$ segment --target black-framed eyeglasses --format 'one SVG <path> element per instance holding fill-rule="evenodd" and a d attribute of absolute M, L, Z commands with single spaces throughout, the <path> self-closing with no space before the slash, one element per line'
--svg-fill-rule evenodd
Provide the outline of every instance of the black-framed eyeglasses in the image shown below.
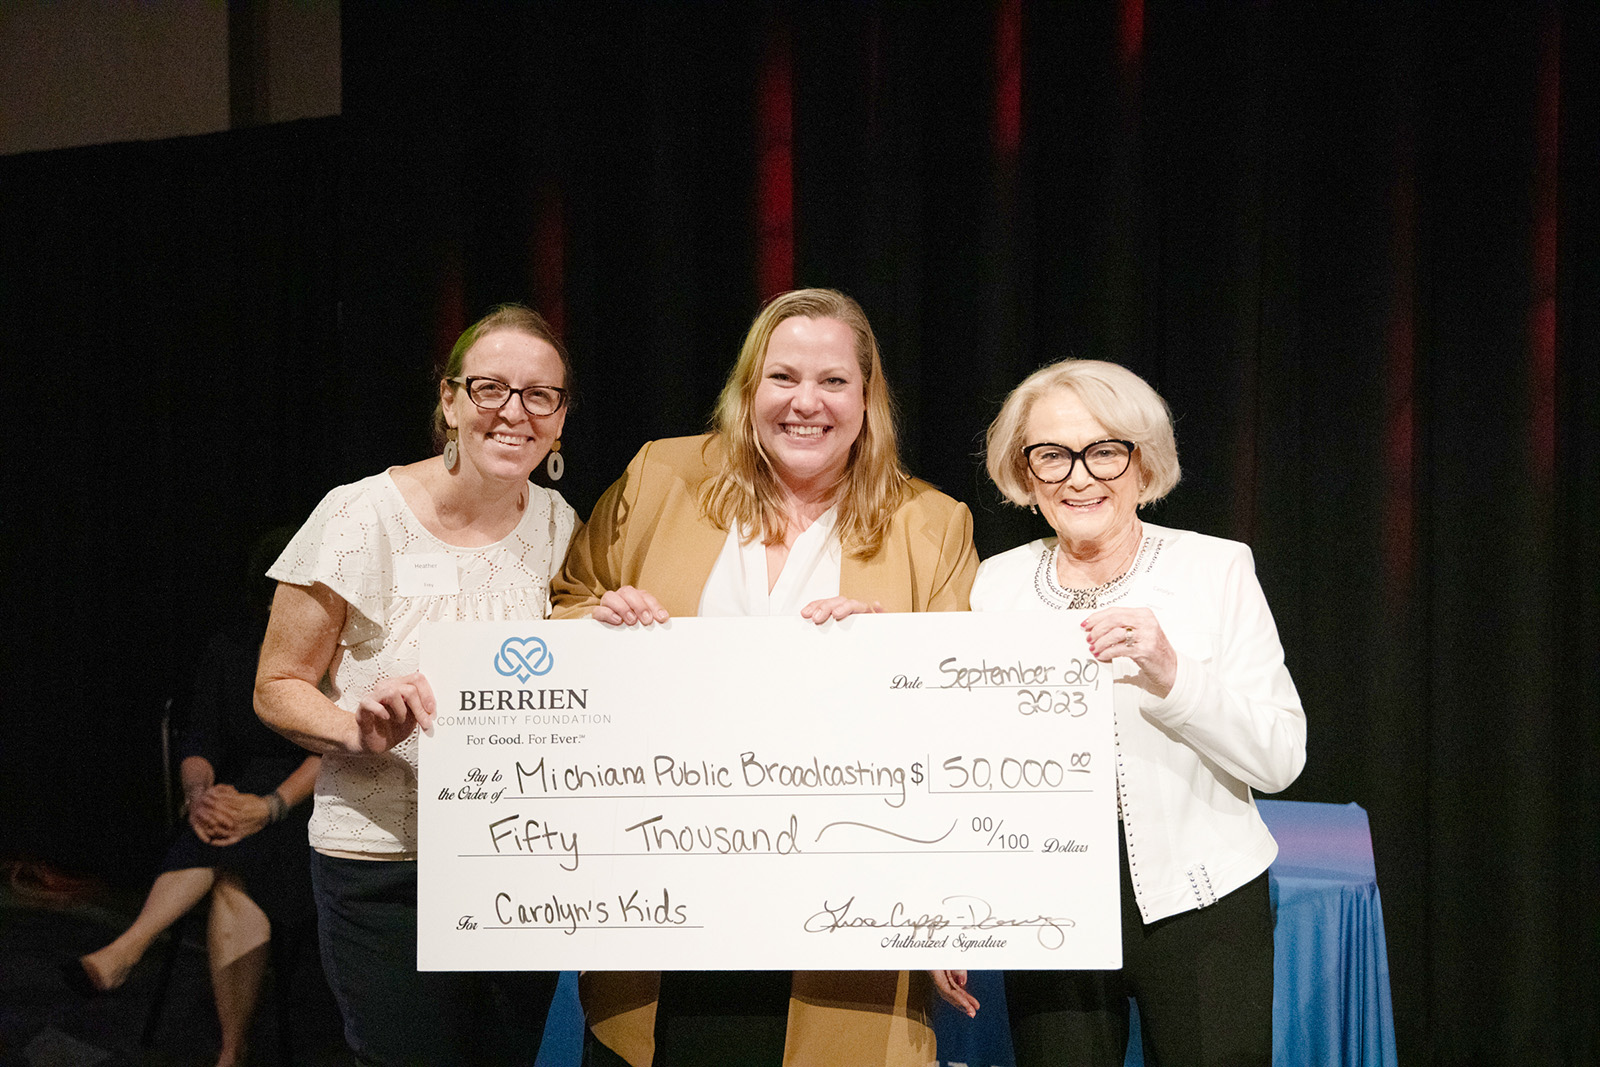
<path fill-rule="evenodd" d="M 1092 479 L 1110 481 L 1120 477 L 1129 469 L 1135 443 L 1119 439 L 1105 439 L 1090 443 L 1081 450 L 1075 450 L 1063 445 L 1051 442 L 1042 442 L 1024 447 L 1023 453 L 1032 473 L 1040 482 L 1051 484 L 1061 482 L 1069 478 L 1076 464 L 1081 460 Z"/>
<path fill-rule="evenodd" d="M 560 410 L 567 403 L 567 391 L 563 388 L 544 385 L 534 385 L 515 390 L 507 383 L 492 377 L 467 376 L 446 379 L 453 383 L 465 386 L 470 400 L 480 409 L 498 411 L 506 405 L 513 394 L 520 394 L 523 408 L 531 416 L 549 416 Z"/>

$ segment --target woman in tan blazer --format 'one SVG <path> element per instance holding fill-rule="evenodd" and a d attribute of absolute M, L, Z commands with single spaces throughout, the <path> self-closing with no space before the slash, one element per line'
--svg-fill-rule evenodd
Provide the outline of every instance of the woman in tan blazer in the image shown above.
<path fill-rule="evenodd" d="M 812 289 L 778 295 L 757 316 L 718 403 L 713 434 L 648 443 L 599 501 L 552 588 L 555 618 L 591 616 L 610 625 L 647 625 L 677 616 L 798 613 L 819 624 L 860 612 L 966 610 L 977 563 L 968 508 L 906 473 L 899 460 L 892 408 L 875 337 L 859 304 L 835 290 Z M 928 980 L 922 972 L 794 972 L 627 974 L 593 971 L 583 977 L 583 1001 L 593 1037 L 589 1061 L 643 1067 L 764 1063 L 923 1067 L 936 1059 L 926 1015 Z M 940 993 L 965 1010 L 976 1010 L 969 997 L 940 974 Z"/>

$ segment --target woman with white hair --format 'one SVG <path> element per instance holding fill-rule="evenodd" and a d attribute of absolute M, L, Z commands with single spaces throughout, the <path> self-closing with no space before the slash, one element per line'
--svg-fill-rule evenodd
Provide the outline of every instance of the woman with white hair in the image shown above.
<path fill-rule="evenodd" d="M 1121 1065 L 1128 1040 L 1130 995 L 1139 1005 L 1146 1064 L 1271 1064 L 1273 922 L 1266 871 L 1278 849 L 1254 805 L 1252 790 L 1273 793 L 1293 783 L 1305 763 L 1305 718 L 1248 547 L 1239 543 L 1144 522 L 1138 511 L 1171 491 L 1180 475 L 1170 413 L 1163 399 L 1137 375 L 1113 363 L 1067 359 L 1032 374 L 1011 393 L 987 435 L 986 468 L 1006 499 L 1042 514 L 1056 533 L 984 561 L 971 594 L 973 611 L 1088 611 L 1073 646 L 1113 665 L 1123 959 L 1121 971 L 1008 971 L 1006 992 L 1018 1065 Z"/>

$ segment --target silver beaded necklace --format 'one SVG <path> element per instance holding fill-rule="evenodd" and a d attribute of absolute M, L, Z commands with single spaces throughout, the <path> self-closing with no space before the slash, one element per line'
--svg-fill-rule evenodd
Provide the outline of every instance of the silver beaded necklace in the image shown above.
<path fill-rule="evenodd" d="M 1112 603 L 1123 595 L 1133 575 L 1140 570 L 1152 539 L 1147 532 L 1142 534 L 1139 546 L 1130 566 L 1118 576 L 1103 584 L 1086 588 L 1069 588 L 1061 585 L 1057 575 L 1057 557 L 1060 550 L 1059 541 L 1054 550 L 1042 554 L 1036 572 L 1034 583 L 1037 595 L 1047 605 L 1058 610 L 1094 610 L 1105 604 Z"/>

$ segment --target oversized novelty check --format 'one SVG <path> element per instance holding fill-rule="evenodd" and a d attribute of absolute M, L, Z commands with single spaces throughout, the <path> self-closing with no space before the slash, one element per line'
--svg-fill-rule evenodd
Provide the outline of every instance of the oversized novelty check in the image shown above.
<path fill-rule="evenodd" d="M 612 629 L 592 621 L 430 624 L 422 632 L 422 666 L 439 701 L 435 734 L 420 739 L 419 967 L 446 970 L 1109 968 L 1121 966 L 1110 666 L 1089 657 L 1077 613 L 1021 614 L 870 614 L 819 626 L 799 618 L 676 619 L 655 628 Z"/>

